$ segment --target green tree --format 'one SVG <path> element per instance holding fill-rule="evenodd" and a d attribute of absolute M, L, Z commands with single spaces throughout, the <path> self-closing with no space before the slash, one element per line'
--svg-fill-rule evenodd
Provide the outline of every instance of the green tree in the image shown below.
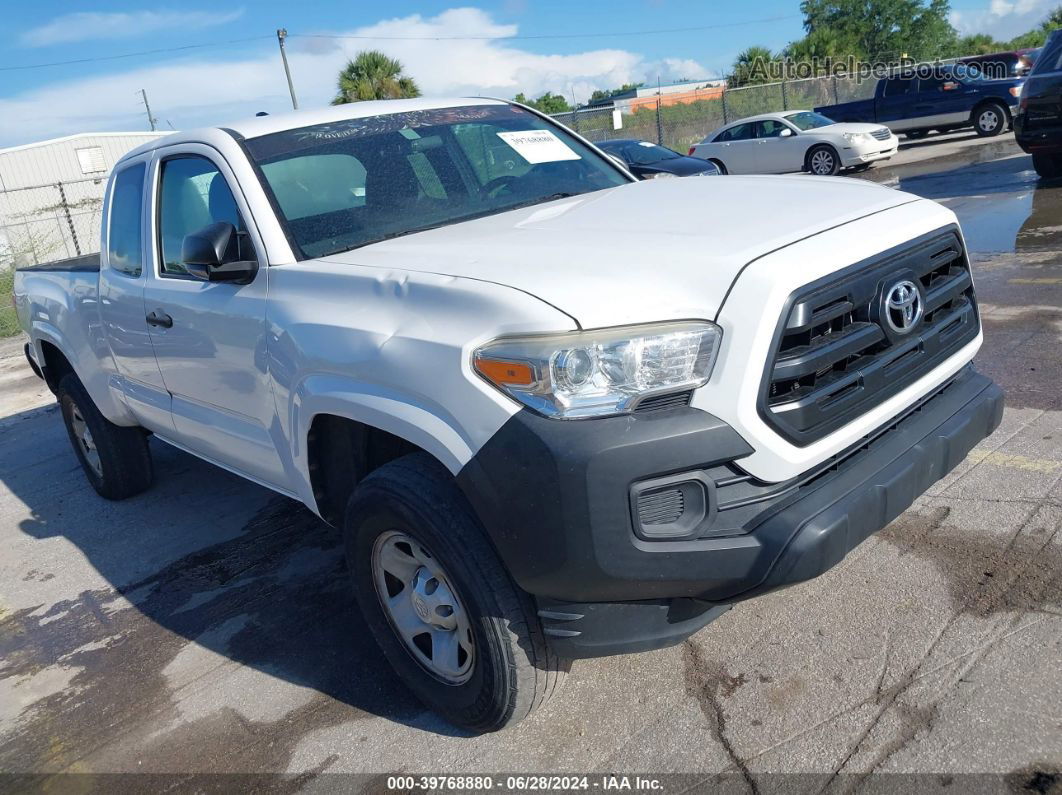
<path fill-rule="evenodd" d="M 331 104 L 336 105 L 359 101 L 419 97 L 421 92 L 412 78 L 402 74 L 403 67 L 400 62 L 379 51 L 361 51 L 341 69 L 337 81 L 337 94 Z"/>
<path fill-rule="evenodd" d="M 771 77 L 770 70 L 771 65 L 780 59 L 767 48 L 759 45 L 753 45 L 742 51 L 736 58 L 732 67 L 732 73 L 728 80 L 728 85 L 733 88 L 748 85 L 774 82 L 776 78 Z"/>
<path fill-rule="evenodd" d="M 626 83 L 618 88 L 603 90 L 595 90 L 591 95 L 589 99 L 589 103 L 601 102 L 609 100 L 618 95 L 629 91 L 636 90 L 644 86 L 644 81 L 637 83 Z"/>
<path fill-rule="evenodd" d="M 821 31 L 829 31 L 853 50 L 849 53 L 864 60 L 894 61 L 905 55 L 916 60 L 936 58 L 955 50 L 957 35 L 948 18 L 950 8 L 948 0 L 803 0 L 800 7 L 804 17 L 804 28 L 808 35 Z"/>
<path fill-rule="evenodd" d="M 571 111 L 572 107 L 562 95 L 547 92 L 534 100 L 530 100 L 521 92 L 514 97 L 514 101 L 534 108 L 544 113 L 549 114 L 562 113 Z"/>
<path fill-rule="evenodd" d="M 1007 48 L 1007 44 L 996 41 L 993 37 L 988 34 L 981 33 L 962 37 L 958 41 L 956 47 L 956 54 L 961 55 L 985 55 L 999 52 Z"/>

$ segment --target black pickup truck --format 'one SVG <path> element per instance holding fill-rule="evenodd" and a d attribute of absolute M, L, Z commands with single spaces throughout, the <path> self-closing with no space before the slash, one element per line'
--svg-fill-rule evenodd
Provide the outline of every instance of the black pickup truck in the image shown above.
<path fill-rule="evenodd" d="M 934 130 L 943 132 L 971 126 L 982 136 L 994 136 L 1006 131 L 1017 108 L 1025 78 L 987 79 L 980 70 L 959 65 L 940 65 L 928 67 L 914 67 L 897 72 L 879 81 L 873 98 L 814 108 L 820 113 L 839 122 L 864 122 L 885 124 L 895 133 L 903 132 L 909 138 L 919 138 Z"/>
<path fill-rule="evenodd" d="M 1028 79 L 1021 99 L 1020 110 L 1015 120 L 1015 134 L 1017 142 L 1022 149 L 1032 155 L 1034 167 L 1040 176 L 1046 179 L 1062 177 L 1062 28 L 1052 33 Z"/>

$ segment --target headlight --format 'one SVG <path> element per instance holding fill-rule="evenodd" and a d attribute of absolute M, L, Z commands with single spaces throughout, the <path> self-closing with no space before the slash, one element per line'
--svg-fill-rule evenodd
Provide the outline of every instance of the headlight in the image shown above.
<path fill-rule="evenodd" d="M 843 136 L 848 143 L 861 143 L 872 142 L 874 139 L 869 133 L 844 133 Z"/>
<path fill-rule="evenodd" d="M 657 172 L 653 173 L 644 174 L 643 179 L 673 178 L 677 176 L 671 173 L 665 172 Z"/>
<path fill-rule="evenodd" d="M 696 388 L 708 381 L 718 350 L 722 331 L 714 324 L 703 320 L 645 326 L 638 326 L 554 335 L 501 339 L 482 346 L 473 355 L 473 369 L 499 390 L 527 406 L 549 417 L 569 419 L 619 414 L 631 412 L 640 400 L 648 396 Z"/>

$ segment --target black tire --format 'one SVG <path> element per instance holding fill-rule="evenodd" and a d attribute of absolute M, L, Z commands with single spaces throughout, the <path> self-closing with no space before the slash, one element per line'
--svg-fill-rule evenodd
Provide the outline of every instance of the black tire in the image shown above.
<path fill-rule="evenodd" d="M 713 163 L 719 170 L 721 175 L 727 175 L 728 171 L 724 163 L 716 159 L 709 159 L 709 162 Z"/>
<path fill-rule="evenodd" d="M 929 135 L 929 130 L 912 130 L 904 133 L 906 140 L 919 140 L 924 138 Z"/>
<path fill-rule="evenodd" d="M 1062 154 L 1033 154 L 1032 158 L 1034 168 L 1039 176 L 1043 179 L 1051 180 L 1062 178 Z"/>
<path fill-rule="evenodd" d="M 448 471 L 427 453 L 412 453 L 378 468 L 356 487 L 345 512 L 344 529 L 347 558 L 359 606 L 380 648 L 401 679 L 424 704 L 457 726 L 476 732 L 492 732 L 515 724 L 547 701 L 555 693 L 571 663 L 557 657 L 548 646 L 532 598 L 515 585 Z M 419 660 L 396 631 L 377 591 L 374 575 L 373 552 L 378 540 L 396 532 L 413 539 L 444 572 L 447 588 L 456 593 L 467 614 L 475 654 L 468 680 L 457 683 L 444 682 Z M 413 583 L 398 583 L 398 595 L 408 588 L 413 592 Z"/>
<path fill-rule="evenodd" d="M 998 103 L 992 102 L 983 104 L 975 108 L 970 118 L 977 134 L 982 137 L 993 137 L 1002 133 L 1008 128 L 1009 116 L 1006 108 Z"/>
<path fill-rule="evenodd" d="M 825 144 L 813 146 L 807 153 L 805 161 L 805 170 L 812 174 L 820 176 L 830 176 L 835 175 L 840 171 L 841 163 L 838 153 L 832 146 Z"/>
<path fill-rule="evenodd" d="M 152 461 L 145 432 L 139 427 L 124 427 L 113 424 L 100 413 L 83 385 L 75 374 L 69 373 L 60 380 L 57 396 L 65 426 L 75 453 L 90 483 L 100 496 L 110 500 L 121 500 L 143 492 L 151 485 L 153 477 Z M 89 435 L 86 442 L 83 433 L 86 427 Z"/>
<path fill-rule="evenodd" d="M 873 167 L 874 163 L 865 163 L 852 167 L 851 171 L 854 173 L 861 173 L 866 171 Z"/>

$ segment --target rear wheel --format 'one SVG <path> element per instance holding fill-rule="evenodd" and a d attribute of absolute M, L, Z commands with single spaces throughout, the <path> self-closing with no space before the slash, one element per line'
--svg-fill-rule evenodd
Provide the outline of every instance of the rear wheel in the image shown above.
<path fill-rule="evenodd" d="M 972 115 L 972 119 L 975 130 L 980 137 L 994 137 L 1005 131 L 1008 120 L 1008 115 L 1006 109 L 997 103 L 989 103 L 975 108 Z"/>
<path fill-rule="evenodd" d="M 1033 166 L 1039 176 L 1044 179 L 1053 179 L 1062 178 L 1062 154 L 1033 154 Z"/>
<path fill-rule="evenodd" d="M 727 175 L 728 171 L 726 167 L 722 161 L 715 159 L 709 159 L 709 162 L 713 163 L 719 170 L 721 175 Z"/>
<path fill-rule="evenodd" d="M 569 664 L 554 655 L 546 642 L 533 599 L 514 584 L 448 471 L 426 453 L 412 453 L 378 468 L 355 489 L 347 508 L 344 529 L 348 562 L 360 608 L 380 648 L 402 680 L 422 702 L 454 724 L 478 732 L 494 731 L 517 723 L 542 704 L 555 692 Z"/>
<path fill-rule="evenodd" d="M 99 411 L 77 376 L 71 373 L 63 377 L 58 386 L 57 397 L 72 446 L 91 485 L 104 499 L 119 500 L 133 496 L 147 489 L 152 481 L 152 462 L 145 434 L 141 428 L 118 426 L 107 420 Z"/>
<path fill-rule="evenodd" d="M 906 139 L 911 140 L 919 140 L 924 138 L 928 136 L 930 130 L 912 130 L 904 133 Z"/>
<path fill-rule="evenodd" d="M 815 175 L 826 176 L 836 175 L 840 169 L 840 159 L 835 149 L 828 145 L 817 145 L 808 152 L 805 164 L 805 170 Z"/>

